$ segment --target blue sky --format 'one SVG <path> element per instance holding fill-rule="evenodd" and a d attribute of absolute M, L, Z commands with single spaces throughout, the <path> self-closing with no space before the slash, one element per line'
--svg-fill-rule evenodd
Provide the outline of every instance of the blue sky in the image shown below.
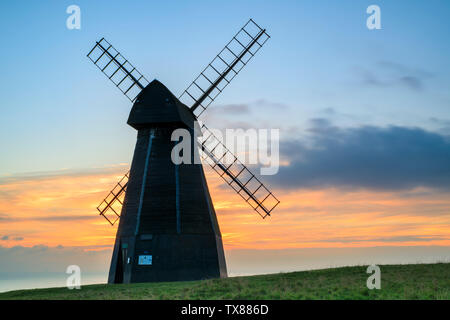
<path fill-rule="evenodd" d="M 417 126 L 435 131 L 448 125 L 450 98 L 448 89 L 450 82 L 448 58 L 450 49 L 448 38 L 450 27 L 448 1 L 216 1 L 126 1 L 77 1 L 3 2 L 0 6 L 0 27 L 3 44 L 0 56 L 2 66 L 1 89 L 0 146 L 2 153 L 0 160 L 0 175 L 23 172 L 92 167 L 131 161 L 136 132 L 125 124 L 131 104 L 99 71 L 85 56 L 96 40 L 104 36 L 149 79 L 158 78 L 178 96 L 250 16 L 267 29 L 272 38 L 220 97 L 212 108 L 233 104 L 252 104 L 255 110 L 264 110 L 246 115 L 221 114 L 232 122 L 237 118 L 262 125 L 284 128 L 306 129 L 311 118 L 332 117 L 332 122 L 341 126 L 385 125 Z M 366 27 L 366 7 L 374 2 L 382 8 L 382 30 L 369 31 Z M 67 30 L 66 25 L 66 7 L 75 3 L 81 7 L 81 30 Z M 273 108 L 258 108 L 259 101 L 269 105 Z"/>

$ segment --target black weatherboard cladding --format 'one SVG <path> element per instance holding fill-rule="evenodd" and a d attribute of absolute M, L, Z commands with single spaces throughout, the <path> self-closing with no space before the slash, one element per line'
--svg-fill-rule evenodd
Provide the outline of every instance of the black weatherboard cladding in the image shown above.
<path fill-rule="evenodd" d="M 128 124 L 138 130 L 138 136 L 132 163 L 129 180 L 116 238 L 108 283 L 191 280 L 221 277 L 227 277 L 222 241 L 217 219 L 201 164 L 185 164 L 175 165 L 171 159 L 171 153 L 174 143 L 170 138 L 174 129 L 183 128 L 193 132 L 195 118 L 191 111 L 183 104 L 160 82 L 154 79 L 139 95 L 130 113 Z M 152 264 L 139 264 L 139 257 L 152 255 Z M 191 134 L 191 144 L 195 143 L 195 136 Z"/>

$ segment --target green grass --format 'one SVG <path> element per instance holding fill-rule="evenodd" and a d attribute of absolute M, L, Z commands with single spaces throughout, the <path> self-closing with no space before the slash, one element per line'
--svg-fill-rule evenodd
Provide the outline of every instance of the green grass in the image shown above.
<path fill-rule="evenodd" d="M 367 266 L 361 266 L 276 274 L 185 282 L 159 283 L 147 283 L 112 285 L 94 285 L 84 286 L 79 290 L 69 290 L 65 288 L 55 288 L 12 291 L 0 294 L 0 299 L 450 299 L 450 263 L 399 265 L 381 265 L 381 290 L 369 290 L 366 286 L 367 277 L 370 275 L 366 273 Z"/>

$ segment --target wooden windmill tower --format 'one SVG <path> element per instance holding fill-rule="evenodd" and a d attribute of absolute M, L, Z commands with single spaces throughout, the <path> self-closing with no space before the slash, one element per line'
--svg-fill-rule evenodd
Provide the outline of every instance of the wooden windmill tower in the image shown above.
<path fill-rule="evenodd" d="M 203 161 L 208 163 L 230 186 L 264 218 L 278 205 L 279 201 L 203 124 L 201 129 L 203 140 L 196 136 L 196 120 L 258 51 L 269 38 L 267 32 L 250 19 L 181 95 L 178 99 L 158 80 L 150 82 L 102 37 L 87 55 L 100 69 L 133 103 L 127 123 L 137 130 L 137 141 L 130 170 L 119 182 L 97 208 L 112 226 L 119 221 L 108 281 L 110 283 L 192 280 L 227 276 L 226 266 L 220 230 L 201 164 L 175 164 L 171 159 L 171 151 L 175 144 L 171 139 L 172 132 L 179 128 L 187 129 L 191 133 L 192 145 L 199 147 Z M 224 158 L 233 159 L 230 163 L 224 163 Z"/>

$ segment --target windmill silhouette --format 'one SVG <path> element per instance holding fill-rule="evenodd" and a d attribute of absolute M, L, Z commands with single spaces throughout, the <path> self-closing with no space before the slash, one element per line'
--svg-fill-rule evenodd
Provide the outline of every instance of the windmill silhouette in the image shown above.
<path fill-rule="evenodd" d="M 97 208 L 100 213 L 112 225 L 119 222 L 109 274 L 108 283 L 121 283 L 163 281 L 192 280 L 227 276 L 226 266 L 221 235 L 215 211 L 201 164 L 174 164 L 171 158 L 171 151 L 177 142 L 171 141 L 172 132 L 182 127 L 191 133 L 191 145 L 200 150 L 202 161 L 207 163 L 264 219 L 280 202 L 242 162 L 238 160 L 204 124 L 198 129 L 197 119 L 251 59 L 270 37 L 263 29 L 250 19 L 177 99 L 163 84 L 156 80 L 150 82 L 104 38 L 97 42 L 87 56 L 130 100 L 133 104 L 127 123 L 138 131 L 136 145 L 130 169 Z M 199 129 L 204 137 L 200 140 L 197 134 Z M 233 159 L 225 163 L 223 159 Z"/>

